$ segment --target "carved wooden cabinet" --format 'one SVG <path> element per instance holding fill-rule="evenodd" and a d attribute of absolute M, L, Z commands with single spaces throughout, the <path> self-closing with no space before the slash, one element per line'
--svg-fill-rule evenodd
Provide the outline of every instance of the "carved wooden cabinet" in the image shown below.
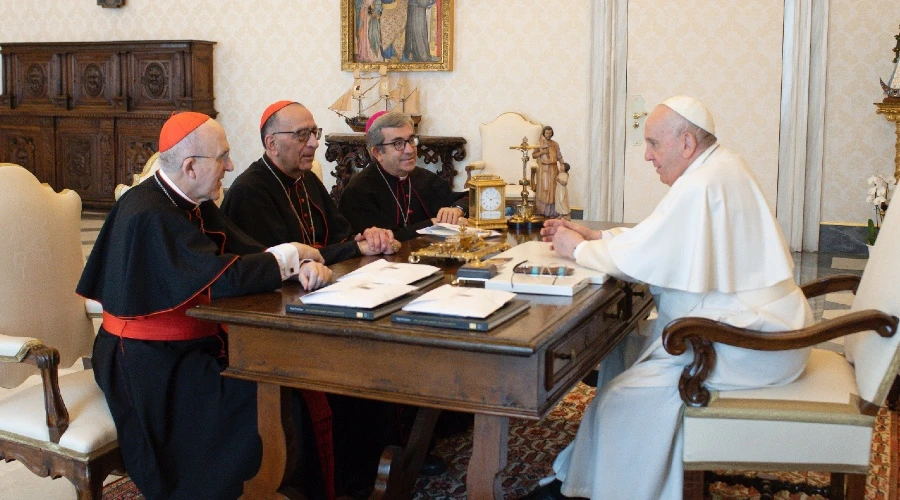
<path fill-rule="evenodd" d="M 213 85 L 213 41 L 132 41 L 126 42 L 19 43 L 0 44 L 4 83 L 0 97 L 0 161 L 22 165 L 56 189 L 69 188 L 79 193 L 86 207 L 109 208 L 114 202 L 114 186 L 120 183 L 130 183 L 133 173 L 139 173 L 147 160 L 157 150 L 159 129 L 173 111 L 197 111 L 215 117 Z"/>

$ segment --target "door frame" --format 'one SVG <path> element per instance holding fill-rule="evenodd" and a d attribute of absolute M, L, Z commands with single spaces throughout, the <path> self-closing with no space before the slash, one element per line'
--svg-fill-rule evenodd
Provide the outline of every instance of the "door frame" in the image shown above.
<path fill-rule="evenodd" d="M 775 212 L 791 251 L 816 251 L 818 247 L 823 171 L 825 87 L 829 0 L 785 0 L 785 15 L 782 58 L 782 88 L 779 142 L 778 181 Z M 596 220 L 623 221 L 624 215 L 624 195 L 626 108 L 626 93 L 628 0 L 599 0 L 592 3 L 591 58 L 590 81 L 589 143 L 595 145 L 589 152 L 589 164 L 598 166 L 589 170 L 589 186 L 598 186 L 597 195 L 588 197 L 586 218 Z"/>

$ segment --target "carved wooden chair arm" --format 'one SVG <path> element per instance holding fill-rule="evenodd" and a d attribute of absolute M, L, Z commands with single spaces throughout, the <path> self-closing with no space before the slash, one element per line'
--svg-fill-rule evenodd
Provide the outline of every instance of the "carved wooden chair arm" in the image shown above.
<path fill-rule="evenodd" d="M 680 318 L 670 323 L 663 332 L 662 339 L 666 351 L 675 356 L 685 353 L 689 342 L 693 349 L 694 357 L 691 363 L 685 367 L 679 382 L 679 391 L 684 402 L 689 406 L 707 406 L 710 394 L 704 386 L 705 380 L 712 371 L 716 361 L 713 343 L 718 342 L 738 347 L 767 351 L 777 351 L 804 348 L 856 332 L 874 330 L 883 337 L 890 337 L 897 331 L 898 318 L 876 310 L 864 310 L 854 312 L 829 320 L 825 320 L 809 327 L 797 330 L 777 332 L 762 332 L 740 328 L 705 318 Z"/>
<path fill-rule="evenodd" d="M 61 435 L 66 431 L 69 425 L 69 415 L 61 395 L 58 380 L 58 368 L 60 357 L 58 350 L 41 344 L 30 346 L 27 353 L 20 362 L 34 365 L 40 370 L 43 388 L 46 419 L 50 440 L 54 443 L 59 443 Z M 3 359 L 7 361 L 13 360 Z"/>
<path fill-rule="evenodd" d="M 806 297 L 809 298 L 817 297 L 825 294 L 843 291 L 851 291 L 855 294 L 861 278 L 855 275 L 835 275 L 832 276 L 820 278 L 805 284 L 800 287 Z"/>
<path fill-rule="evenodd" d="M 465 166 L 465 171 L 467 176 L 467 180 L 470 179 L 473 171 L 483 171 L 486 165 L 484 161 L 475 161 Z"/>

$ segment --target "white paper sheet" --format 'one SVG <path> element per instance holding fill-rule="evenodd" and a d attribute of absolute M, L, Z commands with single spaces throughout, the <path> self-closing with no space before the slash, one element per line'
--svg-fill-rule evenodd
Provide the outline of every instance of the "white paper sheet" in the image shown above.
<path fill-rule="evenodd" d="M 409 284 L 432 275 L 441 269 L 431 265 L 396 262 L 389 262 L 384 259 L 379 259 L 337 279 L 338 282 L 349 281 L 361 281 L 384 284 Z"/>
<path fill-rule="evenodd" d="M 403 307 L 404 311 L 416 312 L 475 318 L 485 318 L 501 307 L 507 302 L 515 297 L 514 293 L 476 288 L 464 287 L 454 287 L 450 285 L 444 285 L 426 293 Z"/>
<path fill-rule="evenodd" d="M 438 223 L 428 227 L 417 230 L 417 234 L 439 236 L 443 237 L 460 235 L 463 231 L 460 225 L 445 223 Z M 502 234 L 497 231 L 484 229 L 480 229 L 469 227 L 465 227 L 465 233 L 473 233 L 478 236 L 485 238 L 499 236 Z"/>
<path fill-rule="evenodd" d="M 369 309 L 377 307 L 412 291 L 417 290 L 415 286 L 403 284 L 385 284 L 354 280 L 338 282 L 300 297 L 301 302 L 305 304 L 315 304 Z"/>

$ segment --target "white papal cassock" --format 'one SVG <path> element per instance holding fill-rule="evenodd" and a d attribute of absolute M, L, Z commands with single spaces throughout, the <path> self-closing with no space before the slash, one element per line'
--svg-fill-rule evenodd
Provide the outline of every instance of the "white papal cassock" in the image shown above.
<path fill-rule="evenodd" d="M 575 439 L 557 458 L 553 466 L 564 495 L 600 499 L 681 499 L 683 477 L 681 415 L 683 406 L 677 386 L 683 368 L 692 358 L 692 351 L 677 357 L 668 354 L 661 345 L 661 332 L 667 323 L 682 316 L 701 317 L 761 331 L 777 331 L 801 328 L 811 323 L 812 316 L 807 301 L 793 280 L 793 263 L 780 230 L 749 168 L 741 157 L 716 144 L 701 154 L 675 183 L 651 215 L 633 228 L 604 231 L 602 240 L 583 242 L 575 251 L 576 262 L 628 281 L 648 283 L 655 300 L 659 318 L 645 324 L 629 340 L 640 347 L 635 363 L 619 363 L 621 373 L 601 387 L 587 409 Z M 801 374 L 810 352 L 806 349 L 784 352 L 766 352 L 716 345 L 717 362 L 706 387 L 721 390 L 783 384 L 791 381 Z M 614 358 L 606 366 L 617 366 Z"/>

